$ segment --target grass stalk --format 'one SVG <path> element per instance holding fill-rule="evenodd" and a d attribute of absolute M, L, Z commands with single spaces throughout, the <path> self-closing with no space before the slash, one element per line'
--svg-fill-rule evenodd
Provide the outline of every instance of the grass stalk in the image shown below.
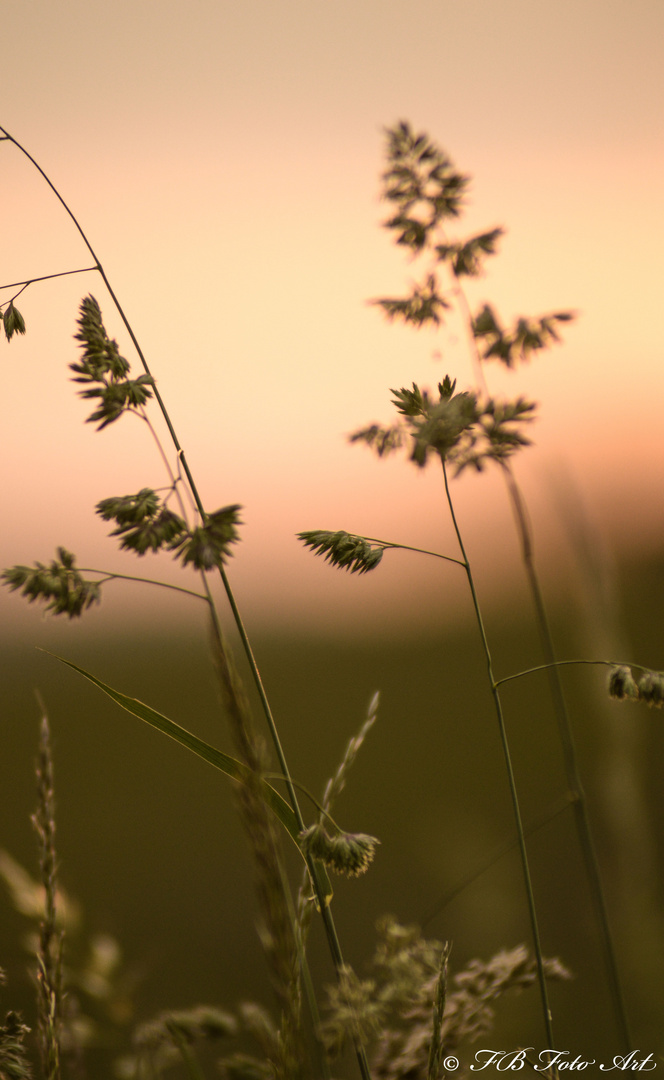
<path fill-rule="evenodd" d="M 533 539 L 526 504 L 509 461 L 501 461 L 501 466 L 513 513 L 525 572 L 532 600 L 541 651 L 545 661 L 551 699 L 557 724 L 567 785 L 572 796 L 570 800 L 581 854 L 600 937 L 602 954 L 615 1018 L 622 1049 L 626 1054 L 633 1048 L 608 913 L 588 811 L 587 800 L 580 775 L 577 752 L 568 710 L 560 678 L 551 629 L 535 563 Z M 453 270 L 454 290 L 464 319 L 473 365 L 478 382 L 487 393 L 487 384 L 473 329 L 472 316 L 466 294 Z"/>
<path fill-rule="evenodd" d="M 63 1004 L 62 971 L 62 934 L 57 925 L 57 893 L 53 772 L 48 717 L 40 700 L 42 714 L 38 755 L 36 770 L 38 793 L 37 809 L 32 819 L 38 837 L 40 873 L 44 894 L 44 909 L 39 932 L 37 983 L 38 1040 L 44 1080 L 60 1080 L 60 1039 Z"/>
<path fill-rule="evenodd" d="M 516 828 L 537 969 L 538 981 L 545 1029 L 548 1047 L 555 1046 L 551 1013 L 545 975 L 544 961 L 524 831 L 500 694 L 494 678 L 492 659 L 472 572 L 455 512 L 450 490 L 445 460 L 441 457 L 446 497 L 459 547 L 464 564 L 487 667 L 487 673 L 493 699 L 507 774 Z"/>
<path fill-rule="evenodd" d="M 31 284 L 47 280 L 98 270 L 97 264 L 95 266 L 80 268 L 74 270 L 62 271 L 55 273 L 31 278 L 27 280 L 0 285 L 1 290 L 22 286 L 20 290 L 13 298 L 14 300 Z M 8 135 L 3 138 L 8 139 Z"/>
<path fill-rule="evenodd" d="M 518 840 L 510 835 L 474 868 L 461 878 L 454 887 L 436 901 L 419 922 L 423 929 L 458 896 L 467 888 L 486 873 L 489 869 L 500 861 L 517 846 Z M 557 817 L 567 811 L 571 796 L 568 792 L 563 797 L 524 827 L 525 836 L 529 836 L 534 834 Z"/>
<path fill-rule="evenodd" d="M 246 719 L 250 720 L 249 706 L 244 695 L 233 663 L 225 644 L 215 608 L 211 605 L 214 647 L 220 680 L 229 707 L 233 708 L 236 734 L 240 741 L 244 740 L 242 715 L 246 707 Z M 314 892 L 317 907 L 321 917 L 327 942 L 337 977 L 341 977 L 345 964 L 335 924 L 315 861 L 307 854 L 306 859 L 308 873 Z M 256 665 L 255 672 L 264 709 L 269 719 L 270 728 L 293 810 L 303 831 L 305 824 L 267 697 Z M 371 1080 L 366 1053 L 361 1042 L 355 1038 L 355 1051 L 362 1080 Z M 247 648 L 251 653 L 251 647 L 238 610 L 233 597 L 234 613 L 243 633 Z M 225 571 L 220 567 L 222 578 L 227 581 Z M 294 932 L 297 938 L 298 932 L 296 920 Z M 305 987 L 310 984 L 305 974 Z M 229 598 L 233 596 L 229 586 Z"/>
<path fill-rule="evenodd" d="M 521 493 L 509 464 L 504 462 L 503 469 L 516 521 L 524 566 L 531 593 L 542 654 L 545 660 L 550 693 L 558 728 L 567 785 L 573 797 L 570 801 L 592 903 L 599 932 L 604 964 L 621 1046 L 626 1054 L 632 1049 L 632 1043 L 598 861 L 589 818 L 587 800 L 580 775 L 576 747 L 558 668 L 550 625 L 534 561 L 532 540 Z"/>
<path fill-rule="evenodd" d="M 556 668 L 573 665 L 590 665 L 595 666 L 599 665 L 612 667 L 627 666 L 645 671 L 651 670 L 641 665 L 636 664 L 630 661 L 618 661 L 602 659 L 570 659 L 568 660 L 557 660 L 544 664 L 538 665 L 496 680 L 496 685 L 498 686 L 510 681 L 535 673 L 547 670 L 553 667 Z"/>
<path fill-rule="evenodd" d="M 206 580 L 205 590 L 211 612 L 213 652 L 226 707 L 230 716 L 235 739 L 247 763 L 255 762 L 257 780 L 263 768 L 262 756 L 252 730 L 250 707 L 232 658 L 224 640 L 214 602 Z M 276 725 L 249 640 L 227 574 L 220 564 L 219 573 L 237 628 L 286 785 L 292 808 L 303 828 L 304 821 Z M 256 854 L 257 862 L 264 870 L 269 879 L 262 900 L 264 909 L 279 923 L 272 960 L 284 978 L 285 938 L 293 935 L 293 925 L 288 930 L 273 906 L 278 877 L 281 892 L 286 876 L 273 863 L 278 857 L 272 822 L 268 815 L 265 820 L 267 843 Z M 1 126 L 2 138 L 10 142 L 27 158 L 43 178 L 70 218 L 94 261 L 93 269 L 98 271 L 130 338 L 146 375 L 152 376 L 148 363 L 132 327 L 99 259 L 80 223 L 63 197 L 38 163 L 22 145 Z M 308 859 L 308 865 L 335 970 L 339 975 L 345 965 L 334 922 L 315 863 Z M 208 519 L 196 484 L 167 408 L 154 379 L 151 388 L 164 420 L 202 522 Z M 245 793 L 239 797 L 248 799 L 255 805 L 244 807 L 245 821 L 249 821 L 253 814 L 268 814 L 261 799 Z M 363 1046 L 357 1041 L 355 1048 L 362 1080 L 371 1080 Z M 257 839 L 256 828 L 249 830 L 250 839 Z"/>
<path fill-rule="evenodd" d="M 150 584 L 175 591 L 208 602 L 208 597 L 202 593 L 197 592 L 175 584 L 141 576 L 122 574 L 124 573 L 103 571 L 95 568 L 81 567 L 80 573 L 92 573 L 100 575 L 100 584 L 114 580 L 125 580 L 145 584 Z"/>
<path fill-rule="evenodd" d="M 386 549 L 399 549 L 427 555 L 460 565 L 465 568 L 465 563 L 461 560 L 434 551 L 400 543 L 385 541 L 363 536 L 362 538 L 370 543 L 377 544 Z"/>

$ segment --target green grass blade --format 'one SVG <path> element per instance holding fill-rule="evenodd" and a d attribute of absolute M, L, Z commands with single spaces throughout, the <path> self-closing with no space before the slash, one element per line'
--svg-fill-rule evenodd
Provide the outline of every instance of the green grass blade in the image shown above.
<path fill-rule="evenodd" d="M 247 785 L 251 782 L 251 772 L 243 763 L 211 746 L 190 732 L 137 699 L 129 697 L 113 689 L 84 669 L 63 658 L 51 653 L 55 658 L 81 675 L 100 689 L 125 710 L 168 736 L 237 782 Z M 301 853 L 299 842 L 299 828 L 294 812 L 280 794 L 265 781 L 261 780 L 261 787 L 264 799 L 283 825 Z"/>

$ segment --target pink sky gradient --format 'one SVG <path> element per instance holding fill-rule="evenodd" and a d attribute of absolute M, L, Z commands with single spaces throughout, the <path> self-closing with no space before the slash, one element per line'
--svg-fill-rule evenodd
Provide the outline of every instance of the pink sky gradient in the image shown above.
<path fill-rule="evenodd" d="M 381 227 L 382 126 L 402 117 L 428 131 L 473 178 L 470 204 L 458 235 L 503 224 L 508 232 L 485 277 L 469 289 L 474 305 L 489 299 L 505 319 L 569 308 L 580 312 L 563 346 L 513 374 L 486 369 L 492 392 L 533 396 L 542 404 L 533 448 L 516 467 L 529 498 L 542 558 L 552 556 L 563 576 L 573 572 L 560 491 L 580 496 L 603 544 L 657 549 L 664 520 L 661 299 L 664 9 L 658 0 L 590 0 L 543 6 L 527 0 L 305 2 L 121 0 L 115 4 L 10 0 L 3 8 L 3 38 L 11 42 L 0 71 L 1 122 L 40 162 L 85 227 L 148 356 L 209 510 L 237 501 L 245 505 L 244 541 L 230 567 L 239 596 L 256 621 L 323 627 L 340 618 L 353 628 L 415 626 L 454 613 L 463 589 L 452 567 L 393 552 L 374 579 L 350 580 L 302 552 L 293 533 L 305 528 L 341 528 L 456 554 L 435 470 L 421 476 L 403 462 L 378 462 L 343 437 L 368 421 L 390 419 L 389 387 L 436 383 L 447 371 L 468 386 L 473 370 L 456 320 L 437 334 L 386 326 L 368 298 L 403 293 L 412 270 Z M 29 325 L 26 338 L 2 345 L 4 416 L 2 565 L 50 559 L 58 542 L 77 552 L 79 563 L 182 580 L 181 572 L 117 555 L 92 509 L 99 499 L 166 482 L 141 424 L 128 418 L 95 435 L 67 377 L 78 301 L 90 290 L 99 298 L 110 331 L 133 360 L 125 333 L 96 274 L 33 285 L 17 302 Z M 0 143 L 3 190 L 2 283 L 89 265 L 90 258 L 62 209 L 26 160 L 7 142 Z M 459 513 L 487 595 L 503 600 L 517 565 L 509 511 L 499 479 L 484 475 L 459 481 Z M 20 600 L 2 593 L 3 620 L 31 621 Z M 143 591 L 129 603 L 148 620 L 157 600 Z"/>

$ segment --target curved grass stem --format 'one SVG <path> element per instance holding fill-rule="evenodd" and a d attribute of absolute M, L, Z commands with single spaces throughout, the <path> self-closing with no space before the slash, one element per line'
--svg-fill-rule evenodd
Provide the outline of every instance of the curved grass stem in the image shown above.
<path fill-rule="evenodd" d="M 275 748 L 281 770 L 286 778 L 291 802 L 296 813 L 297 798 L 292 784 L 288 785 L 290 774 L 256 661 L 225 569 L 220 565 L 219 572 L 252 674 Z M 79 221 L 45 172 L 25 148 L 1 126 L 0 132 L 27 157 L 43 178 L 71 219 L 89 252 L 128 333 L 146 374 L 152 378 L 152 373 L 140 345 L 99 259 Z M 155 381 L 153 381 L 152 390 L 167 427 L 180 463 L 184 472 L 195 504 L 202 521 L 206 521 L 206 513 L 196 484 L 169 414 Z M 214 602 L 210 596 L 210 607 L 214 610 Z"/>
<path fill-rule="evenodd" d="M 386 541 L 369 537 L 363 536 L 360 538 L 368 542 L 379 545 L 386 549 L 399 549 L 432 556 L 461 566 L 465 569 L 466 564 L 462 561 L 453 557 L 441 554 L 441 553 L 404 544 Z"/>
<path fill-rule="evenodd" d="M 518 679 L 531 674 L 543 671 L 549 671 L 553 668 L 559 668 L 564 666 L 579 665 L 586 665 L 615 667 L 626 666 L 644 671 L 651 670 L 642 665 L 636 664 L 630 661 L 619 661 L 600 659 L 595 660 L 591 659 L 571 659 L 567 660 L 556 660 L 529 668 L 513 674 L 499 678 L 494 685 L 499 686 L 510 681 Z"/>
<path fill-rule="evenodd" d="M 303 828 L 304 822 L 274 719 L 251 646 L 226 572 L 221 564 L 219 572 L 258 694 L 281 770 L 284 776 L 292 808 Z M 146 375 L 153 377 L 147 361 L 131 325 L 99 259 L 80 223 L 58 190 L 38 163 L 22 145 L 0 126 L 0 139 L 8 140 L 27 158 L 42 177 L 70 218 L 94 261 L 94 267 L 100 275 L 131 340 Z M 215 648 L 228 705 L 235 719 L 239 736 L 245 739 L 249 732 L 240 730 L 247 720 L 239 689 L 239 677 L 223 637 L 216 607 L 206 579 L 203 574 L 205 593 L 211 615 Z M 335 926 L 317 869 L 313 861 L 308 860 L 308 868 L 317 898 L 334 967 L 338 975 L 344 966 L 344 962 Z M 208 519 L 196 484 L 168 411 L 154 378 L 151 389 L 160 409 L 197 509 L 203 522 Z M 362 1080 L 371 1080 L 365 1052 L 361 1043 L 356 1039 L 355 1048 Z"/>
<path fill-rule="evenodd" d="M 100 584 L 115 579 L 125 580 L 154 585 L 182 593 L 207 602 L 208 598 L 206 595 L 171 583 L 139 576 L 131 575 L 115 572 L 104 571 L 94 568 L 81 567 L 79 572 L 101 574 L 101 579 Z"/>

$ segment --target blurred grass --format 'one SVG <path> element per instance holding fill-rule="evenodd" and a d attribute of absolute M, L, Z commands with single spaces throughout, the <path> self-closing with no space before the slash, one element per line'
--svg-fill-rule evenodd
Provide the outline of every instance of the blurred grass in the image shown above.
<path fill-rule="evenodd" d="M 358 729 L 373 691 L 381 690 L 380 713 L 334 814 L 343 828 L 375 834 L 382 841 L 373 869 L 357 882 L 336 882 L 335 915 L 346 954 L 359 970 L 372 951 L 374 920 L 388 910 L 405 922 L 425 922 L 425 934 L 453 941 L 452 968 L 528 939 L 528 922 L 516 849 L 491 860 L 514 835 L 500 746 L 474 628 L 463 621 L 453 633 L 357 642 L 332 631 L 327 639 L 263 632 L 254 646 L 294 775 L 318 796 L 350 737 Z M 52 721 L 61 881 L 83 905 L 88 927 L 116 935 L 141 979 L 138 1016 L 208 1001 L 227 1007 L 250 997 L 269 1002 L 268 981 L 255 935 L 251 867 L 225 778 L 124 712 L 27 640 L 4 640 L 0 845 L 34 871 L 37 857 L 29 819 L 35 803 L 33 769 L 39 724 L 33 689 L 40 690 Z M 562 670 L 596 837 L 636 1046 L 662 1053 L 664 933 L 662 920 L 664 807 L 661 783 L 664 737 L 661 713 L 608 701 L 602 669 Z M 600 1058 L 617 1052 L 595 931 L 569 810 L 532 833 L 529 843 L 544 949 L 573 968 L 575 981 L 551 989 L 557 1045 Z M 145 701 L 222 749 L 229 749 L 208 658 L 204 626 L 178 639 L 174 626 L 136 639 L 128 632 L 106 635 L 35 621 L 35 641 L 59 651 L 120 690 Z M 542 674 L 505 686 L 504 700 L 526 826 L 559 802 L 564 790 L 560 751 Z M 661 597 L 664 590 L 664 560 L 622 565 L 623 637 L 631 659 L 661 668 Z M 502 608 L 487 617 L 498 676 L 540 663 L 532 622 Z M 0 962 L 10 977 L 3 1001 L 30 1014 L 30 991 L 18 936 L 23 924 L 1 895 Z M 539 1007 L 534 994 L 501 1007 L 494 1046 L 540 1045 Z M 600 655 L 579 609 L 554 621 L 560 657 Z M 314 968 L 324 980 L 332 978 L 324 951 L 314 940 Z"/>

